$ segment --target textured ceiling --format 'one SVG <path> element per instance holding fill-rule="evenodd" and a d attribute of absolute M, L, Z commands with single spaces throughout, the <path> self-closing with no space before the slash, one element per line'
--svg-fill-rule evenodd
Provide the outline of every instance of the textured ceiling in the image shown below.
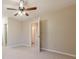
<path fill-rule="evenodd" d="M 13 14 L 18 11 L 9 11 L 5 8 L 9 7 L 18 8 L 19 4 L 19 0 L 2 0 L 3 2 L 2 1 L 3 5 L 2 4 L 3 8 L 2 6 L 3 12 L 2 11 L 3 15 L 4 16 L 17 18 L 19 19 L 23 18 L 21 19 L 26 18 L 24 19 L 35 17 L 45 13 L 48 11 L 52 11 L 53 12 L 59 9 L 70 5 L 75 4 L 75 0 L 23 0 L 25 1 L 24 5 L 25 7 L 30 6 L 36 6 L 39 8 L 37 10 L 33 12 L 29 12 L 30 16 L 17 16 L 15 17 Z"/>

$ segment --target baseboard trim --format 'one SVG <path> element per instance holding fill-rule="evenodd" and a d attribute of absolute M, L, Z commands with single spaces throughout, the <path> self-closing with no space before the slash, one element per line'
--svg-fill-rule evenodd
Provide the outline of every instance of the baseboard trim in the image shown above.
<path fill-rule="evenodd" d="M 17 44 L 13 45 L 9 45 L 8 47 L 15 47 L 24 46 L 28 47 L 28 45 L 22 44 Z"/>
<path fill-rule="evenodd" d="M 41 48 L 41 50 L 45 50 L 50 52 L 54 52 L 60 54 L 69 56 L 74 57 L 76 57 L 76 55 L 68 53 L 55 50 L 48 49 L 44 48 Z"/>

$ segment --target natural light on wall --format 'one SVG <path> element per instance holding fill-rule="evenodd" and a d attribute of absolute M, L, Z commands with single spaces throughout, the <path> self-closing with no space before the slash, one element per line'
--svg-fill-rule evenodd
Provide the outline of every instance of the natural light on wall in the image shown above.
<path fill-rule="evenodd" d="M 5 34 L 6 36 L 5 29 L 5 25 L 7 25 L 8 21 L 7 17 L 2 17 L 2 21 L 3 19 L 2 24 L 2 45 L 5 46 L 5 41 L 6 37 Z"/>
<path fill-rule="evenodd" d="M 2 59 L 2 0 L 0 0 L 0 59 Z"/>

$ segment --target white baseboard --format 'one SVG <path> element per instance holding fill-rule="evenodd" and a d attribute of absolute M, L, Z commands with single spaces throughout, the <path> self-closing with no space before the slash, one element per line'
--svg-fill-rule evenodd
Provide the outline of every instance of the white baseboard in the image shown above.
<path fill-rule="evenodd" d="M 76 55 L 68 53 L 55 50 L 54 50 L 43 48 L 40 49 L 45 50 L 50 52 L 54 52 L 60 54 L 69 56 L 74 57 L 76 57 Z"/>
<path fill-rule="evenodd" d="M 13 44 L 15 45 L 10 45 L 7 47 L 15 47 L 24 46 L 28 47 L 28 45 L 22 44 Z"/>

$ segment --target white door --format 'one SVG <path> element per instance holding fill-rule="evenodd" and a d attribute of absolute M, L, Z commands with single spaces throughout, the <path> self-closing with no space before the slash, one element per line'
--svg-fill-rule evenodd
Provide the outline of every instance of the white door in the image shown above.
<path fill-rule="evenodd" d="M 31 25 L 31 47 L 38 51 L 40 51 L 40 19 L 33 21 Z"/>

